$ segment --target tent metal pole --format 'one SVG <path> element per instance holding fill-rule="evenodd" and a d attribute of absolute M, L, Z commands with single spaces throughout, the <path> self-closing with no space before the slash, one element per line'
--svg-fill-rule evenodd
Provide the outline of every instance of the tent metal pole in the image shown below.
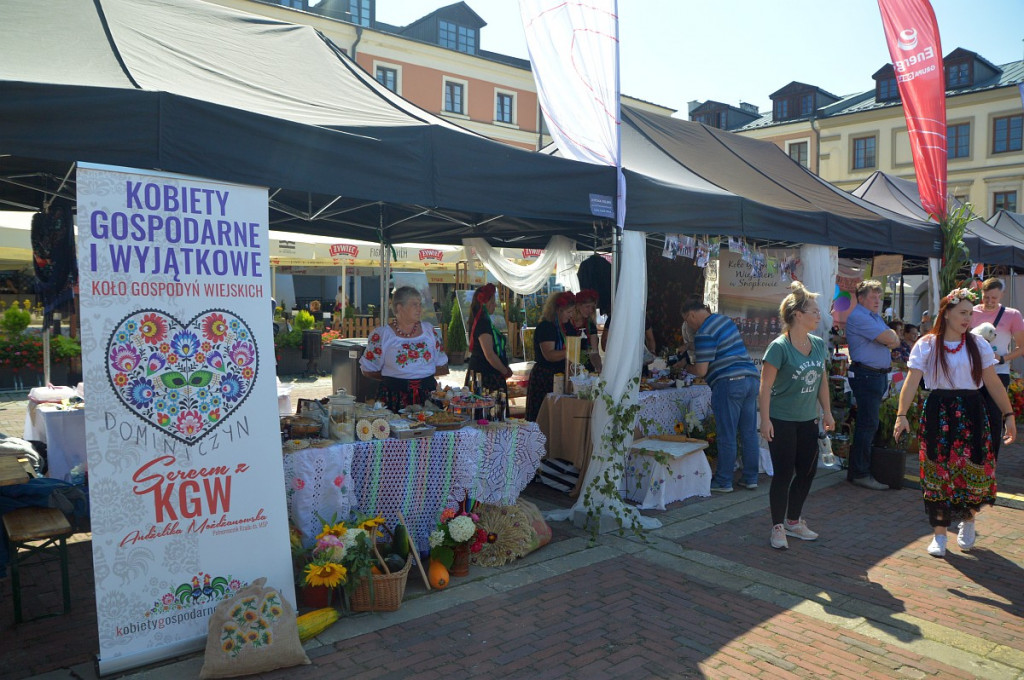
<path fill-rule="evenodd" d="M 386 325 L 388 321 L 389 299 L 388 283 L 390 279 L 390 250 L 387 242 L 383 234 L 383 228 L 381 228 L 380 252 L 381 262 L 380 294 L 381 306 L 381 325 Z"/>

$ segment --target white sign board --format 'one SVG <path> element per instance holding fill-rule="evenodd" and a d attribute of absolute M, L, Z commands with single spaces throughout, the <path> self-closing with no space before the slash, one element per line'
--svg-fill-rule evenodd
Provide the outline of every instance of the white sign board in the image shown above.
<path fill-rule="evenodd" d="M 267 190 L 177 175 L 80 164 L 77 172 L 78 234 L 86 427 L 101 675 L 204 647 L 208 618 L 219 602 L 260 576 L 290 599 L 294 594 L 281 455 L 270 309 Z"/>

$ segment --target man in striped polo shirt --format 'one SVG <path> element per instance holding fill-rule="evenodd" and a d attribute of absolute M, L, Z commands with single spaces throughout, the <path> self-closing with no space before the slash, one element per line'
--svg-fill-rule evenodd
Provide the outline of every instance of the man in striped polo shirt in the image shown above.
<path fill-rule="evenodd" d="M 712 411 L 716 420 L 718 449 L 717 469 L 711 484 L 711 492 L 727 493 L 732 491 L 737 451 L 737 441 L 741 442 L 743 463 L 740 486 L 750 489 L 757 488 L 759 465 L 759 444 L 756 409 L 759 387 L 759 376 L 757 368 L 751 360 L 735 323 L 727 317 L 711 312 L 701 298 L 692 298 L 683 303 L 681 311 L 686 324 L 695 331 L 695 364 L 686 370 L 699 377 L 704 377 L 712 390 Z"/>

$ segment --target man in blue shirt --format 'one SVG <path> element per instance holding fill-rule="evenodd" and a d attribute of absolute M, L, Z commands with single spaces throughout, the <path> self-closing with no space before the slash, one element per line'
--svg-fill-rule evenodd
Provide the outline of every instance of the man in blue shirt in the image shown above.
<path fill-rule="evenodd" d="M 713 314 L 700 298 L 691 298 L 682 305 L 683 320 L 694 332 L 694 364 L 686 370 L 699 377 L 704 377 L 712 390 L 711 406 L 716 421 L 718 449 L 717 469 L 711 484 L 711 491 L 717 493 L 732 492 L 737 450 L 737 438 L 741 442 L 743 465 L 740 486 L 750 489 L 757 488 L 759 465 L 759 443 L 756 406 L 759 389 L 759 376 L 757 368 L 751 360 L 736 325 L 731 319 L 717 313 Z"/>
<path fill-rule="evenodd" d="M 895 331 L 889 328 L 879 313 L 882 305 L 882 284 L 875 279 L 859 282 L 856 291 L 858 305 L 850 312 L 846 322 L 846 336 L 850 354 L 849 381 L 857 407 L 856 425 L 848 462 L 847 479 L 854 484 L 868 489 L 881 490 L 890 488 L 872 477 L 870 472 L 873 441 L 879 424 L 879 413 L 882 400 L 888 387 L 888 375 L 891 364 L 891 351 L 899 346 L 899 338 Z"/>

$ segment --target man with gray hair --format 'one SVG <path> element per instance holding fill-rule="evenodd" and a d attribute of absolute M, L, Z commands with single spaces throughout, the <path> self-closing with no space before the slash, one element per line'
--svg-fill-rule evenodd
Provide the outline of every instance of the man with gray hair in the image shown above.
<path fill-rule="evenodd" d="M 880 315 L 883 289 L 878 280 L 867 280 L 859 283 L 856 288 L 857 304 L 846 319 L 846 335 L 851 361 L 849 369 L 849 382 L 857 407 L 856 425 L 848 462 L 847 480 L 855 485 L 874 490 L 882 490 L 890 488 L 874 479 L 870 473 L 873 441 L 878 428 L 881 403 L 888 387 L 888 375 L 891 365 L 891 352 L 900 346 L 898 334 L 888 326 Z"/>

